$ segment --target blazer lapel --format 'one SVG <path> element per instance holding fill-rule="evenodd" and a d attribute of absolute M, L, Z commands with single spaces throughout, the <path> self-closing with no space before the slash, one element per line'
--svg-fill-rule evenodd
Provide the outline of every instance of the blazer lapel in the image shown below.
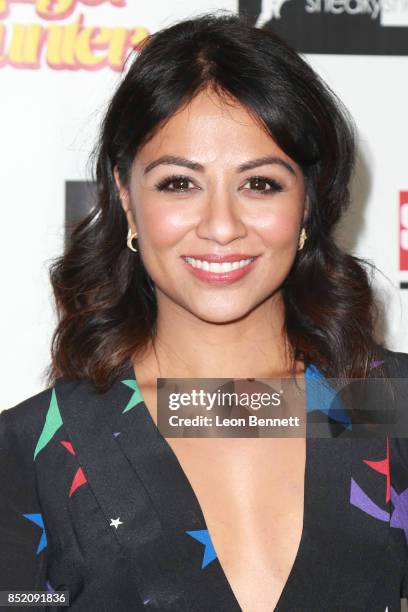
<path fill-rule="evenodd" d="M 97 393 L 88 383 L 57 379 L 56 388 L 62 419 L 90 485 L 106 518 L 108 544 L 113 536 L 125 557 L 134 563 L 136 584 L 140 595 L 152 610 L 207 612 L 216 605 L 219 612 L 239 612 L 240 608 L 212 547 L 199 503 L 176 457 L 153 423 L 136 384 L 133 368 L 129 365 L 125 373 L 106 393 Z M 368 439 L 348 437 L 329 438 L 309 436 L 307 443 L 304 524 L 301 542 L 295 562 L 276 609 L 282 611 L 300 608 L 306 610 L 329 609 L 335 605 L 342 609 L 363 609 L 379 575 L 389 535 L 390 502 L 386 500 L 386 444 L 381 438 Z M 110 526 L 110 519 L 121 520 L 117 528 Z"/>
<path fill-rule="evenodd" d="M 348 426 L 341 409 L 337 404 L 335 413 L 343 422 L 343 426 L 332 421 L 334 411 L 316 409 L 308 413 L 308 435 L 309 459 L 306 472 L 305 523 L 299 558 L 296 560 L 290 580 L 286 586 L 277 611 L 302 608 L 308 610 L 337 608 L 343 610 L 366 609 L 367 603 L 386 561 L 385 550 L 387 546 L 390 532 L 390 501 L 388 492 L 389 480 L 389 456 L 385 437 L 366 438 L 356 437 Z"/>
<path fill-rule="evenodd" d="M 215 604 L 220 612 L 239 612 L 240 608 L 216 558 L 205 567 L 204 560 L 212 557 L 211 541 L 205 539 L 205 522 L 197 500 L 175 456 L 157 430 L 138 394 L 133 371 L 129 366 L 125 375 L 105 393 L 97 393 L 89 383 L 60 379 L 56 381 L 55 389 L 63 422 L 87 479 L 106 519 L 107 547 L 114 536 L 123 556 L 134 564 L 134 576 L 141 599 L 153 610 L 187 612 L 193 609 L 199 612 L 206 612 Z M 119 527 L 110 526 L 111 519 L 120 519 Z"/>
<path fill-rule="evenodd" d="M 389 444 L 386 436 L 368 438 L 355 437 L 351 439 L 352 461 L 352 472 L 350 485 L 349 506 L 351 521 L 351 554 L 354 558 L 354 565 L 356 570 L 353 574 L 353 587 L 350 591 L 350 596 L 362 607 L 366 604 L 379 576 L 387 562 L 387 556 L 385 552 L 390 538 L 390 515 L 391 511 L 390 494 L 390 475 Z"/>

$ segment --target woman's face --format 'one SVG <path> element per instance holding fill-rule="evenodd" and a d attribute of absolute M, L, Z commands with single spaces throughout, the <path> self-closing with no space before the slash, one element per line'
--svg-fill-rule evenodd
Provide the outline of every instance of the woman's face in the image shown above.
<path fill-rule="evenodd" d="M 243 317 L 268 299 L 279 296 L 279 287 L 288 274 L 296 254 L 301 227 L 306 217 L 304 177 L 301 170 L 258 125 L 243 106 L 224 102 L 216 94 L 206 91 L 201 93 L 185 108 L 173 116 L 138 153 L 132 166 L 128 189 L 121 189 L 121 199 L 131 227 L 138 232 L 138 247 L 145 266 L 156 286 L 159 309 L 168 302 L 204 320 L 215 323 L 231 321 Z M 212 266 L 208 260 L 218 256 L 232 256 L 232 264 Z M 247 267 L 236 269 L 243 261 L 256 257 Z"/>

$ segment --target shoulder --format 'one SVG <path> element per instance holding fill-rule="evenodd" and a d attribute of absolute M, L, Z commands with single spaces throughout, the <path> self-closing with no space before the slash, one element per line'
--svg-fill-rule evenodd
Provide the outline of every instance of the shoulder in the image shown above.
<path fill-rule="evenodd" d="M 46 413 L 46 406 L 49 405 L 52 393 L 54 387 L 49 387 L 25 399 L 13 406 L 2 410 L 0 414 L 1 418 L 11 422 L 15 422 L 19 425 L 29 424 L 41 417 Z"/>
<path fill-rule="evenodd" d="M 85 379 L 71 379 L 61 376 L 56 379 L 53 385 L 9 408 L 3 409 L 0 413 L 0 433 L 4 440 L 5 431 L 11 436 L 13 431 L 21 439 L 26 439 L 26 436 L 32 437 L 38 437 L 44 429 L 49 430 L 56 429 L 63 424 L 63 415 L 67 416 L 78 411 L 92 411 L 92 407 L 107 404 L 117 393 L 117 385 L 113 385 L 107 392 L 102 393 L 97 390 L 91 382 Z"/>
<path fill-rule="evenodd" d="M 14 406 L 4 409 L 0 413 L 0 435 L 4 441 L 4 437 L 8 438 L 10 445 L 10 438 L 17 439 L 23 444 L 28 439 L 34 439 L 38 437 L 43 429 L 48 426 L 54 426 L 59 421 L 61 417 L 59 409 L 60 404 L 66 394 L 70 392 L 74 388 L 81 387 L 80 381 L 67 381 L 62 377 L 56 379 L 53 385 L 25 399 Z"/>
<path fill-rule="evenodd" d="M 52 400 L 53 387 L 45 389 L 13 406 L 5 409 L 0 412 L 0 450 L 10 454 L 27 455 L 32 456 L 36 441 L 40 435 L 42 429 Z"/>
<path fill-rule="evenodd" d="M 75 380 L 68 380 L 63 377 L 59 377 L 55 380 L 53 385 L 27 398 L 15 405 L 0 412 L 0 451 L 4 454 L 22 458 L 22 456 L 32 459 L 44 445 L 45 441 L 49 439 L 63 424 L 61 408 L 67 398 L 72 395 L 71 403 L 87 403 L 82 401 L 86 393 L 85 389 L 87 385 L 85 381 Z"/>
<path fill-rule="evenodd" d="M 405 433 L 407 430 L 405 425 L 407 417 L 406 413 L 407 387 L 407 383 L 403 382 L 397 387 L 401 398 L 402 411 L 404 424 L 401 429 L 401 434 L 390 439 L 390 448 L 392 468 L 391 470 L 393 483 L 399 489 L 406 489 L 408 486 L 408 439 Z M 384 349 L 384 360 L 386 364 L 388 375 L 393 378 L 408 378 L 408 353 L 388 349 Z"/>
<path fill-rule="evenodd" d="M 25 399 L 14 406 L 4 409 L 0 413 L 0 419 L 8 422 L 18 428 L 32 428 L 39 421 L 43 422 L 50 410 L 56 412 L 60 401 L 74 392 L 80 395 L 86 393 L 86 389 L 89 385 L 85 380 L 69 380 L 64 377 L 60 377 L 55 380 L 53 385 Z"/>
<path fill-rule="evenodd" d="M 382 348 L 383 352 L 385 364 L 387 368 L 388 373 L 390 377 L 408 377 L 408 353 L 397 351 L 392 350 L 387 348 Z"/>

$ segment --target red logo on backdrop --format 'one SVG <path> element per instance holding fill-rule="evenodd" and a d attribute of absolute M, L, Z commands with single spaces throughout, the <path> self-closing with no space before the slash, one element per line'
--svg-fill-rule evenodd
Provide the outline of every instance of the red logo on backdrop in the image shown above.
<path fill-rule="evenodd" d="M 400 237 L 399 241 L 400 247 L 400 271 L 408 271 L 408 191 L 400 191 L 400 229 L 399 233 Z"/>

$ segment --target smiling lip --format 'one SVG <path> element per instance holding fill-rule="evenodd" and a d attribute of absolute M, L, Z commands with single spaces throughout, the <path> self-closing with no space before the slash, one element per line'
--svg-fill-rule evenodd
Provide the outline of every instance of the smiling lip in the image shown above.
<path fill-rule="evenodd" d="M 231 262 L 248 259 L 252 258 L 257 256 L 247 254 L 237 253 L 227 255 L 215 254 L 210 254 L 200 255 L 190 254 L 181 256 L 182 258 L 189 257 L 200 260 L 204 261 L 213 262 L 220 262 L 218 263 L 227 262 Z"/>
<path fill-rule="evenodd" d="M 221 285 L 230 284 L 239 280 L 250 271 L 255 264 L 259 256 L 253 256 L 242 254 L 234 254 L 222 256 L 220 255 L 211 254 L 203 256 L 190 255 L 181 257 L 185 265 L 196 277 L 213 285 Z M 250 263 L 240 268 L 234 270 L 222 272 L 213 272 L 193 267 L 184 257 L 191 257 L 195 259 L 204 260 L 210 263 L 215 262 L 220 263 L 237 261 L 245 259 L 253 259 Z"/>

